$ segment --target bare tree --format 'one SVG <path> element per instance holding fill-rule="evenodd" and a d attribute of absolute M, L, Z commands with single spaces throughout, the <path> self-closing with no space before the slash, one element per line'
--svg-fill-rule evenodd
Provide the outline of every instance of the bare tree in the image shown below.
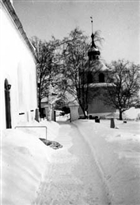
<path fill-rule="evenodd" d="M 139 99 L 138 93 L 140 90 L 140 65 L 136 65 L 133 63 L 128 62 L 130 61 L 119 60 L 111 63 L 110 67 L 110 71 L 108 73 L 107 82 L 109 83 L 113 83 L 114 85 L 115 86 L 111 89 L 110 87 L 107 87 L 106 94 L 108 97 L 104 98 L 107 100 L 105 100 L 107 104 L 113 104 L 114 107 L 119 110 L 119 119 L 122 120 L 122 113 L 128 109 L 132 106 L 136 105 Z"/>
<path fill-rule="evenodd" d="M 47 97 L 48 97 L 49 93 L 49 86 L 55 84 L 55 77 L 54 77 L 58 72 L 58 68 L 59 64 L 58 63 L 58 59 L 56 49 L 57 51 L 57 46 L 59 45 L 59 41 L 57 40 L 53 37 L 51 41 L 48 42 L 40 40 L 40 39 L 36 37 L 32 37 L 31 42 L 35 49 L 36 60 L 37 64 L 37 72 L 38 90 L 38 104 L 41 117 L 42 117 L 41 102 L 42 98 Z"/>

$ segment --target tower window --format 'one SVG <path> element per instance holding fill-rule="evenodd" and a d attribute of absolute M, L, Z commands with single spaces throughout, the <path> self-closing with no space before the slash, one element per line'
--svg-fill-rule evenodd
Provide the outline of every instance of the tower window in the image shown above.
<path fill-rule="evenodd" d="M 105 82 L 105 77 L 103 73 L 100 73 L 99 76 L 99 82 Z"/>
<path fill-rule="evenodd" d="M 92 72 L 88 72 L 87 77 L 88 84 L 89 83 L 93 83 L 93 79 Z"/>

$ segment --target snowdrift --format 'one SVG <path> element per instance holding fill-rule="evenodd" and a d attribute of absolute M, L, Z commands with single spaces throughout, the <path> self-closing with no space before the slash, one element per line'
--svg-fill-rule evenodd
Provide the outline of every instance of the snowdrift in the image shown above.
<path fill-rule="evenodd" d="M 28 133 L 34 135 L 39 138 L 46 138 L 51 140 L 55 139 L 58 135 L 59 130 L 60 126 L 59 124 L 53 121 L 41 120 L 43 121 L 37 122 L 38 121 L 28 122 L 24 122 L 20 123 L 17 125 L 17 129 L 20 129 L 25 131 L 26 129 L 26 133 Z M 46 129 L 44 127 L 48 128 L 47 129 L 47 137 L 46 134 Z"/>
<path fill-rule="evenodd" d="M 124 117 L 125 119 L 134 120 L 139 120 L 140 118 L 140 108 L 131 107 L 130 109 L 124 112 Z"/>
<path fill-rule="evenodd" d="M 2 159 L 1 168 L 2 172 L 1 179 L 1 186 L 2 190 L 1 197 L 3 205 L 28 205 L 32 203 L 35 198 L 36 194 L 36 190 L 38 189 L 40 183 L 43 179 L 44 175 L 47 170 L 47 164 L 50 163 L 50 157 L 53 151 L 52 149 L 44 145 L 39 138 L 44 135 L 44 129 L 37 129 L 19 128 L 17 129 L 11 129 L 5 130 L 1 132 L 1 161 Z M 47 125 L 47 129 L 48 133 L 47 137 L 51 140 L 57 136 L 59 129 L 59 124 L 50 122 L 44 121 L 40 123 L 35 122 L 31 123 L 22 123 L 22 125 L 41 125 Z"/>
<path fill-rule="evenodd" d="M 140 204 L 140 131 L 139 126 L 140 128 L 140 122 L 130 122 L 130 129 L 129 128 L 129 123 L 126 125 L 128 129 L 123 129 L 122 122 L 120 125 L 120 129 L 112 129 L 108 127 L 101 122 L 100 124 L 88 120 L 84 121 L 80 120 L 75 123 L 86 141 L 89 145 L 95 158 L 98 167 L 102 178 L 106 186 L 109 191 L 111 200 L 113 205 L 123 204 L 124 205 L 136 205 Z M 132 131 L 128 132 L 135 125 L 136 132 Z M 139 133 L 136 128 L 136 126 L 139 130 Z"/>

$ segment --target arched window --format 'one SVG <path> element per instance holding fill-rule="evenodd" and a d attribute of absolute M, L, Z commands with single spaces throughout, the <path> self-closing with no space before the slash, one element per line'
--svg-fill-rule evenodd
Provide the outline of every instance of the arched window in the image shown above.
<path fill-rule="evenodd" d="M 103 73 L 100 73 L 99 76 L 99 82 L 105 82 L 105 77 Z"/>

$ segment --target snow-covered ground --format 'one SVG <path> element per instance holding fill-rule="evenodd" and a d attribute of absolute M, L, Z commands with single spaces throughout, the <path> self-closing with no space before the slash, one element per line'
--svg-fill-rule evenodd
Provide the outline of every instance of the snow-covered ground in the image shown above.
<path fill-rule="evenodd" d="M 126 123 L 121 122 L 116 120 L 115 123 L 119 129 L 114 129 L 110 128 L 110 121 L 106 120 L 101 120 L 100 123 L 95 123 L 94 121 L 86 120 L 80 120 L 75 123 L 76 125 L 85 139 L 88 143 L 92 151 L 103 179 L 107 187 L 108 187 L 112 204 L 116 205 L 120 204 L 127 205 L 136 205 L 140 204 L 140 122 L 133 121 L 129 121 Z"/>
<path fill-rule="evenodd" d="M 95 123 L 94 120 L 79 120 L 74 123 L 77 127 L 88 143 L 91 149 L 103 179 L 110 192 L 110 194 L 112 205 L 136 205 L 140 204 L 140 121 L 128 121 L 125 123 L 115 120 L 115 126 L 119 129 L 110 129 L 110 120 L 101 120 L 100 123 Z M 1 132 L 1 172 L 1 203 L 3 205 L 30 205 L 35 198 L 37 190 L 41 181 L 43 181 L 44 174 L 47 168 L 47 164 L 51 163 L 51 155 L 56 151 L 46 146 L 38 138 L 46 138 L 46 131 L 44 127 L 40 128 L 36 127 L 28 129 L 29 128 L 19 129 L 5 130 Z M 58 136 L 60 125 L 54 122 L 43 121 L 41 122 L 27 123 L 23 125 L 33 126 L 47 126 L 47 140 L 53 140 Z"/>
<path fill-rule="evenodd" d="M 62 121 L 60 122 L 64 121 L 68 121 L 70 118 L 70 114 L 66 114 L 63 116 L 57 116 L 56 119 L 57 122 Z"/>

